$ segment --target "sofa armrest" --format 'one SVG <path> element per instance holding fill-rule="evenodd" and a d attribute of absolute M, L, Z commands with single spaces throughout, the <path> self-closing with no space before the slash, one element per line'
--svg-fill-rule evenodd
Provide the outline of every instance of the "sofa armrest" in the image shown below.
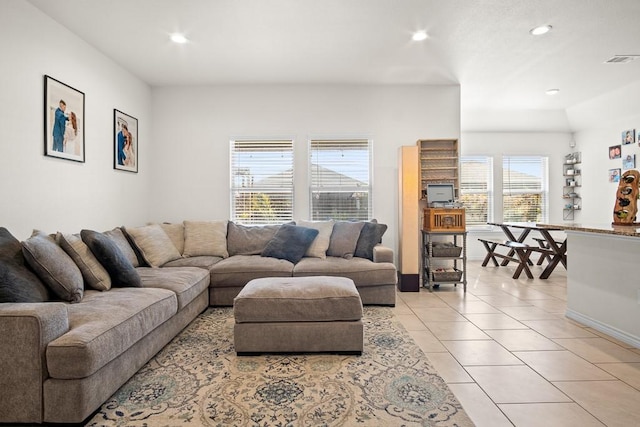
<path fill-rule="evenodd" d="M 388 247 L 379 244 L 373 247 L 373 261 L 377 263 L 387 262 L 392 264 L 394 261 L 394 253 L 392 249 Z"/>
<path fill-rule="evenodd" d="M 0 364 L 0 422 L 42 422 L 43 414 L 43 405 L 42 398 L 43 382 L 48 376 L 45 353 L 48 343 L 67 332 L 69 328 L 67 309 L 65 303 L 2 303 L 0 307 Z"/>

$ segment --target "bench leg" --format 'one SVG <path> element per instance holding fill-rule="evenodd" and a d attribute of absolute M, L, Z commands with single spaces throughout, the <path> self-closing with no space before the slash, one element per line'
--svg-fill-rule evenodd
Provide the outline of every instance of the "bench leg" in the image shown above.
<path fill-rule="evenodd" d="M 513 278 L 518 279 L 520 275 L 523 270 L 529 279 L 533 279 L 533 276 L 529 268 L 528 263 L 530 255 L 532 251 L 531 249 L 516 249 L 514 250 L 517 255 L 519 260 L 519 264 L 517 268 L 514 273 Z"/>
<path fill-rule="evenodd" d="M 487 250 L 487 254 L 484 259 L 482 265 L 484 267 L 488 264 L 489 260 L 492 260 L 494 264 L 498 268 L 499 264 L 494 255 L 494 252 L 497 245 L 496 243 L 492 243 L 490 247 L 486 241 L 482 241 L 483 244 L 486 250 Z"/>

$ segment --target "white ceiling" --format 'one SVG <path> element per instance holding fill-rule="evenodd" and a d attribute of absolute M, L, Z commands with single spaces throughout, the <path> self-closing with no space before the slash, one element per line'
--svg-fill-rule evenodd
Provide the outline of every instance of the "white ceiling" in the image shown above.
<path fill-rule="evenodd" d="M 32 4 L 152 86 L 181 85 L 248 84 L 461 84 L 462 110 L 562 110 L 599 95 L 640 80 L 640 59 L 627 64 L 603 64 L 615 54 L 640 54 L 640 0 L 181 0 L 29 0 Z M 183 46 L 168 41 L 168 33 L 183 31 L 191 41 Z M 546 35 L 534 37 L 529 34 L 530 28 L 549 23 L 554 29 Z M 423 42 L 411 41 L 411 32 L 425 29 L 431 37 Z M 562 91 L 553 97 L 544 94 L 545 89 L 558 88 Z"/>

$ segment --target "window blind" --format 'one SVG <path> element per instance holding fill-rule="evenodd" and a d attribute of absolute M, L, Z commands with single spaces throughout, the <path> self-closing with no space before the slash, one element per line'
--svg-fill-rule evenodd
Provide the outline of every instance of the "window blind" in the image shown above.
<path fill-rule="evenodd" d="M 371 178 L 370 174 L 371 154 L 371 141 L 364 139 L 321 140 L 310 140 L 310 160 L 309 164 L 310 182 L 310 194 L 311 216 L 313 220 L 336 219 L 350 219 L 367 220 L 371 218 Z"/>
<path fill-rule="evenodd" d="M 540 156 L 503 156 L 503 220 L 519 222 L 548 222 L 548 157 Z"/>
<path fill-rule="evenodd" d="M 493 158 L 486 156 L 462 156 L 460 160 L 460 201 L 464 204 L 466 218 L 465 219 L 467 227 L 487 226 L 487 222 L 493 222 Z"/>
<path fill-rule="evenodd" d="M 293 140 L 233 140 L 231 144 L 230 154 L 231 190 L 231 217 L 233 221 L 245 224 L 267 224 L 287 222 L 293 220 Z"/>

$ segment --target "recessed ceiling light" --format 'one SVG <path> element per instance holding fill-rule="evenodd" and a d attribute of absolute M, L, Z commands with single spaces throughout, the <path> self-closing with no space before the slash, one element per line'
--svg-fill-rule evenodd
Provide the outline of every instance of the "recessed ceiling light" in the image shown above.
<path fill-rule="evenodd" d="M 182 44 L 186 43 L 188 40 L 183 33 L 172 33 L 170 36 L 170 40 L 175 43 Z"/>
<path fill-rule="evenodd" d="M 426 31 L 418 31 L 414 33 L 413 32 L 412 39 L 415 41 L 422 41 L 428 38 L 428 33 L 427 35 Z"/>
<path fill-rule="evenodd" d="M 560 90 L 556 88 L 552 89 L 549 89 L 544 92 L 548 95 L 556 95 L 558 94 Z"/>
<path fill-rule="evenodd" d="M 529 31 L 534 36 L 546 34 L 548 32 L 552 29 L 552 25 L 542 25 L 544 26 L 539 26 L 534 28 Z"/>

